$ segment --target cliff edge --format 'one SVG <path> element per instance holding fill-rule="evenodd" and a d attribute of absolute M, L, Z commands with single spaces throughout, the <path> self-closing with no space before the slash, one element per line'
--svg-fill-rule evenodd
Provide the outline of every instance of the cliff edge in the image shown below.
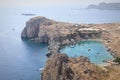
<path fill-rule="evenodd" d="M 23 30 L 21 34 L 21 38 L 35 39 L 37 40 L 39 38 L 43 38 L 39 41 L 42 42 L 47 42 L 47 37 L 48 39 L 47 35 L 47 31 L 45 31 L 44 26 L 48 26 L 57 23 L 54 21 L 41 16 L 39 16 L 37 17 L 31 18 L 30 20 L 26 22 L 26 26 Z"/>
<path fill-rule="evenodd" d="M 100 24 L 77 24 L 69 23 L 59 22 L 39 16 L 40 17 L 35 17 L 26 22 L 26 26 L 22 32 L 21 35 L 22 38 L 27 38 L 36 42 L 48 43 L 49 44 L 48 48 L 48 52 L 46 55 L 48 58 L 46 65 L 42 73 L 42 80 L 89 80 L 118 80 L 119 78 L 120 72 L 120 66 L 118 65 L 111 64 L 110 66 L 98 66 L 94 64 L 90 63 L 88 59 L 84 57 L 74 58 L 70 58 L 65 54 L 61 54 L 59 50 L 61 46 L 75 43 L 81 40 L 92 39 L 99 39 L 103 41 L 108 48 L 108 52 L 109 51 L 113 54 L 120 56 L 120 43 L 119 45 L 120 39 L 120 35 L 119 37 L 120 31 L 120 23 L 116 23 Z"/>
<path fill-rule="evenodd" d="M 52 55 L 50 59 L 49 57 L 47 63 L 46 61 L 46 66 L 42 73 L 42 80 L 89 80 L 87 79 L 92 80 L 102 80 L 109 76 L 105 70 L 95 65 L 90 63 L 88 59 L 84 57 L 74 58 L 69 58 L 67 55 L 58 53 L 59 54 L 54 54 L 53 57 Z"/>
<path fill-rule="evenodd" d="M 37 42 L 51 43 L 53 40 L 59 42 L 61 43 L 59 44 L 63 44 L 61 45 L 71 43 L 71 41 L 77 41 L 81 39 L 85 39 L 89 38 L 93 39 L 94 38 L 99 38 L 101 34 L 101 30 L 92 28 L 90 25 L 75 24 L 71 23 L 58 22 L 50 19 L 48 19 L 44 17 L 39 16 L 37 17 L 31 18 L 30 20 L 26 22 L 26 25 L 21 34 L 21 38 L 27 38 Z M 87 29 L 87 30 L 84 29 L 88 28 Z"/>

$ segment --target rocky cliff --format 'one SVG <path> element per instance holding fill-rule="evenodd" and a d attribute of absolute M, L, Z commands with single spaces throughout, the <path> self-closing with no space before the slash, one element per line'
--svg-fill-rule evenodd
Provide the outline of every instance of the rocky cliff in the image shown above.
<path fill-rule="evenodd" d="M 73 24 L 71 23 L 57 22 L 53 20 L 45 18 L 46 17 L 37 16 L 39 17 L 35 17 L 26 22 L 26 26 L 22 32 L 21 35 L 22 38 L 28 38 L 37 42 L 40 42 L 51 43 L 51 41 L 54 41 L 52 40 L 59 42 L 63 45 L 63 44 L 67 44 L 71 42 L 72 41 L 77 41 L 81 39 L 88 38 L 99 38 L 101 34 L 100 30 L 90 29 L 92 28 L 88 25 Z M 79 29 L 86 29 L 86 28 L 88 29 L 84 31 Z"/>
<path fill-rule="evenodd" d="M 71 44 L 76 42 L 82 39 L 99 39 L 103 40 L 108 48 L 116 54 L 119 55 L 120 49 L 119 45 L 120 39 L 119 35 L 120 33 L 120 24 L 97 24 L 99 25 L 91 24 L 76 24 L 60 22 L 57 22 L 53 20 L 48 19 L 44 17 L 37 17 L 30 19 L 26 24 L 26 26 L 21 34 L 22 39 L 23 38 L 27 38 L 33 40 L 37 42 L 42 42 L 47 43 L 49 44 L 48 48 L 48 52 L 46 55 L 48 58 L 46 65 L 42 73 L 42 80 L 89 80 L 118 80 L 119 78 L 120 72 L 117 72 L 120 70 L 120 66 L 118 65 L 114 65 L 105 67 L 101 67 L 94 64 L 90 63 L 88 59 L 83 57 L 75 58 L 70 58 L 66 55 L 59 52 L 60 47 L 67 44 Z"/>
<path fill-rule="evenodd" d="M 44 17 L 38 16 L 40 17 L 35 17 L 30 19 L 30 20 L 26 22 L 26 26 L 22 32 L 21 35 L 22 38 L 27 38 L 35 40 L 36 38 L 36 40 L 39 39 L 41 43 L 42 42 L 48 42 L 48 38 L 47 34 L 48 36 L 47 31 L 46 32 L 44 26 L 48 26 L 57 23 L 55 21 L 48 19 Z"/>
<path fill-rule="evenodd" d="M 90 63 L 88 59 L 84 57 L 74 58 L 70 58 L 66 56 L 68 55 L 57 53 L 59 54 L 54 54 L 54 55 L 50 57 L 52 58 L 48 58 L 48 61 L 47 61 L 45 69 L 43 71 L 42 76 L 42 80 L 102 80 L 103 77 L 104 79 L 108 77 L 109 75 L 106 73 L 108 72 L 99 67 L 95 65 Z"/>

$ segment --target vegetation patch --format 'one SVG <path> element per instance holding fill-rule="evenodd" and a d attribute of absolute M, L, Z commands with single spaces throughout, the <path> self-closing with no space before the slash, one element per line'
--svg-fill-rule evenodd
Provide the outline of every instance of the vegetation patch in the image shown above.
<path fill-rule="evenodd" d="M 120 57 L 117 57 L 112 61 L 115 62 L 119 64 L 120 64 Z"/>

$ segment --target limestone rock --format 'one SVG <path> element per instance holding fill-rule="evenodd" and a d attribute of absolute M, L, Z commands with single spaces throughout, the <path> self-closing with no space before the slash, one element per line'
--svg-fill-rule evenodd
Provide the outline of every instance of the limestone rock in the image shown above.
<path fill-rule="evenodd" d="M 74 58 L 68 58 L 67 55 L 58 53 L 54 54 L 51 54 L 53 55 L 49 58 L 48 59 L 48 60 L 44 69 L 42 73 L 42 80 L 89 80 L 87 79 L 92 80 L 103 80 L 101 79 L 108 76 L 107 73 L 108 72 L 106 72 L 99 67 L 98 67 L 95 65 L 90 63 L 88 59 L 84 57 Z"/>
<path fill-rule="evenodd" d="M 57 23 L 55 21 L 48 19 L 44 17 L 39 16 L 37 17 L 31 18 L 30 20 L 26 22 L 26 26 L 23 30 L 21 34 L 21 37 L 24 38 L 28 38 L 40 41 L 41 42 L 48 42 L 48 37 L 46 33 L 48 31 L 45 31 L 44 26 L 53 25 L 51 24 Z M 40 33 L 39 35 L 40 31 L 45 32 L 41 34 Z"/>
<path fill-rule="evenodd" d="M 119 79 L 119 73 L 118 72 L 120 68 L 117 66 L 110 66 L 115 68 L 114 69 L 105 67 L 107 70 L 106 71 L 99 67 L 89 62 L 87 58 L 82 57 L 76 58 L 72 58 L 66 57 L 68 56 L 64 54 L 60 54 L 59 50 L 61 46 L 73 43 L 83 39 L 97 39 L 99 38 L 104 40 L 108 43 L 105 45 L 110 46 L 110 51 L 111 51 L 120 56 L 120 43 L 119 45 L 120 40 L 119 33 L 120 35 L 120 30 L 119 26 L 120 24 L 116 25 L 117 24 L 104 24 L 92 25 L 94 24 L 89 25 L 85 24 L 86 25 L 78 24 L 66 23 L 62 22 L 58 22 L 48 19 L 44 17 L 35 17 L 31 19 L 26 23 L 26 26 L 21 34 L 21 37 L 24 38 L 28 38 L 31 40 L 37 41 L 38 42 L 47 43 L 49 44 L 48 48 L 48 52 L 46 55 L 48 58 L 46 65 L 42 73 L 42 80 L 89 80 L 106 80 L 110 79 L 111 80 L 115 80 Z M 117 77 L 113 77 L 113 74 L 117 75 Z M 115 27 L 118 27 L 118 29 L 115 29 Z M 112 40 L 110 41 L 107 40 Z M 113 69 L 113 73 L 112 71 Z"/>
<path fill-rule="evenodd" d="M 94 29 L 94 30 L 88 25 L 80 25 L 78 23 L 76 27 L 76 24 L 69 23 L 59 22 L 53 21 L 55 20 L 48 19 L 44 17 L 39 16 L 37 17 L 31 18 L 30 20 L 26 22 L 26 26 L 23 30 L 21 34 L 22 39 L 23 38 L 27 38 L 37 42 L 46 43 L 50 44 L 53 41 L 60 43 L 62 45 L 68 44 L 72 42 L 75 42 L 81 39 L 81 38 L 85 39 L 88 38 L 92 39 L 95 38 L 99 38 L 101 35 L 101 33 L 99 29 Z"/>
<path fill-rule="evenodd" d="M 67 55 L 63 54 L 62 54 L 56 53 L 58 54 L 54 54 L 51 58 L 49 58 L 46 64 L 46 66 L 44 70 L 43 71 L 42 76 L 42 80 L 73 80 L 73 76 L 74 74 L 72 70 L 66 63 L 68 62 L 68 58 Z"/>

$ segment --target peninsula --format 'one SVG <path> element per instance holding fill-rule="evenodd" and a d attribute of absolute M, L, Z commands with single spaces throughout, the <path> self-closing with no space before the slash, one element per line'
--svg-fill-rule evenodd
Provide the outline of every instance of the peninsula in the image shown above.
<path fill-rule="evenodd" d="M 49 45 L 48 48 L 48 52 L 46 55 L 48 58 L 46 65 L 43 71 L 42 70 L 41 79 L 44 80 L 89 80 L 118 80 L 119 78 L 120 72 L 120 65 L 116 63 L 112 62 L 109 63 L 109 65 L 103 66 L 99 66 L 92 63 L 85 57 L 71 58 L 69 57 L 65 54 L 61 54 L 59 50 L 60 50 L 61 46 L 62 46 L 79 42 L 81 40 L 93 39 L 100 40 L 104 43 L 112 55 L 116 58 L 116 57 L 120 57 L 120 35 L 119 37 L 120 31 L 120 23 L 116 23 L 98 24 L 77 24 L 71 23 L 59 22 L 49 19 L 45 18 L 47 17 L 38 16 L 38 17 L 31 18 L 30 20 L 26 22 L 26 25 L 21 34 L 21 38 L 23 39 L 26 38 L 39 43 L 46 43 Z"/>
<path fill-rule="evenodd" d="M 120 10 L 120 3 L 105 3 L 103 2 L 98 5 L 96 5 L 92 4 L 87 7 L 87 9 L 94 9 L 107 10 Z"/>

